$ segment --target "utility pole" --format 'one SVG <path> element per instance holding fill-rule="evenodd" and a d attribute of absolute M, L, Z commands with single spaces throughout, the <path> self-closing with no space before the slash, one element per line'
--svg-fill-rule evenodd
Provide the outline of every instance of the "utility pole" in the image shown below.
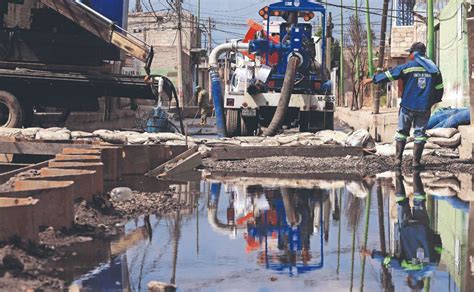
<path fill-rule="evenodd" d="M 427 41 L 428 45 L 427 50 L 427 54 L 428 58 L 434 61 L 435 54 L 434 33 L 434 7 L 433 0 L 427 0 L 427 25 L 428 23 L 427 32 Z"/>
<path fill-rule="evenodd" d="M 360 51 L 356 51 L 355 70 L 356 89 L 357 88 L 359 88 L 360 84 Z M 359 31 L 360 25 L 360 21 L 358 11 L 358 0 L 355 0 L 355 17 L 357 28 L 358 32 Z"/>
<path fill-rule="evenodd" d="M 379 54 L 377 70 L 382 70 L 384 64 L 385 52 L 386 33 L 387 27 L 388 10 L 389 0 L 384 0 L 383 6 L 382 19 L 380 37 Z M 380 102 L 382 90 L 382 85 L 376 85 L 376 92 L 373 105 L 373 112 L 377 114 L 380 109 Z"/>
<path fill-rule="evenodd" d="M 370 13 L 369 0 L 366 0 L 366 21 L 367 41 L 367 45 L 368 67 L 368 75 L 373 77 L 374 71 L 373 59 L 372 34 L 370 17 Z M 373 113 L 378 115 L 379 111 L 378 105 L 376 109 L 375 107 L 376 103 L 374 99 L 373 106 Z M 375 97 L 374 88 L 373 84 L 369 87 L 371 88 L 371 93 L 372 97 Z"/>
<path fill-rule="evenodd" d="M 183 74 L 183 64 L 182 53 L 183 49 L 182 38 L 182 20 L 181 1 L 183 0 L 175 0 L 178 24 L 178 32 L 177 30 L 178 44 L 177 54 L 178 64 L 178 94 L 180 106 L 183 109 L 185 105 L 183 87 L 184 87 Z"/>
<path fill-rule="evenodd" d="M 339 105 L 345 105 L 345 101 L 344 74 L 344 27 L 343 6 L 343 0 L 341 0 L 341 9 L 340 7 L 341 15 L 341 21 L 340 19 L 341 25 L 340 47 L 340 63 L 339 68 L 340 72 L 339 83 Z"/>
<path fill-rule="evenodd" d="M 366 0 L 366 20 L 367 40 L 368 60 L 368 72 L 370 77 L 374 74 L 373 57 L 373 50 L 372 45 L 373 47 L 372 40 L 372 33 L 371 26 L 370 13 L 369 0 Z"/>
<path fill-rule="evenodd" d="M 136 13 L 143 12 L 141 1 L 142 0 L 136 0 L 135 5 L 135 11 Z"/>
<path fill-rule="evenodd" d="M 209 17 L 208 20 L 208 54 L 210 54 L 212 50 L 212 24 L 211 17 Z"/>
<path fill-rule="evenodd" d="M 332 48 L 332 29 L 333 25 L 332 20 L 332 14 L 330 11 L 329 14 L 327 22 L 327 26 L 326 45 L 326 62 L 325 60 L 327 70 L 329 71 L 329 74 L 331 74 L 331 62 L 332 58 L 331 54 Z"/>

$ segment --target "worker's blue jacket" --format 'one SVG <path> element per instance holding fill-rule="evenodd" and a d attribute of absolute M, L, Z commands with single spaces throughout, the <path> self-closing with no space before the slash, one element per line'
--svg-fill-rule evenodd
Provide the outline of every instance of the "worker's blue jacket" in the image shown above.
<path fill-rule="evenodd" d="M 434 63 L 418 54 L 415 54 L 415 60 L 398 66 L 383 73 L 377 74 L 373 76 L 374 83 L 379 83 L 398 80 L 399 79 L 403 80 L 404 88 L 402 97 L 401 106 L 409 110 L 422 112 L 430 110 L 433 105 L 441 101 L 444 91 L 444 87 L 441 73 Z"/>

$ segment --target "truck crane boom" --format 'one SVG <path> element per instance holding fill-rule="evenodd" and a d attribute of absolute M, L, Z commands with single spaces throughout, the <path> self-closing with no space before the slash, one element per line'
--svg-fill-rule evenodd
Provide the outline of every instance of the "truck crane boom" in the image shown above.
<path fill-rule="evenodd" d="M 145 63 L 145 71 L 147 75 L 150 75 L 150 69 L 154 56 L 153 47 L 141 40 L 131 35 L 125 30 L 115 23 L 78 0 L 40 0 L 40 2 L 64 16 L 71 20 L 76 24 L 95 35 L 106 42 L 115 46 L 137 59 Z"/>

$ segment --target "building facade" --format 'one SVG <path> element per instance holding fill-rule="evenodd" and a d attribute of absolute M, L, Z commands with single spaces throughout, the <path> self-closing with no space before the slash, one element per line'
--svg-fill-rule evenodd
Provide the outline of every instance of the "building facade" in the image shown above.
<path fill-rule="evenodd" d="M 129 14 L 128 23 L 128 31 L 138 38 L 141 39 L 154 47 L 155 55 L 151 68 L 151 73 L 167 76 L 177 88 L 178 82 L 178 21 L 177 15 L 173 13 L 159 12 L 142 12 Z M 192 14 L 188 12 L 182 12 L 182 53 L 183 90 L 185 103 L 188 105 L 194 104 L 193 96 L 194 86 L 196 78 L 196 66 L 199 62 L 199 55 L 194 53 L 194 50 L 201 47 L 200 38 L 200 31 L 197 25 L 197 18 Z M 142 63 L 131 60 L 127 60 L 124 70 L 127 74 L 144 74 Z"/>

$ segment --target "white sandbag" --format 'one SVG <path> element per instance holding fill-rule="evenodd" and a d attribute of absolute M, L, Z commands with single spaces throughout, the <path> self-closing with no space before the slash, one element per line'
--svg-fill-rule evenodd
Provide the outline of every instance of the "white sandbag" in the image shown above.
<path fill-rule="evenodd" d="M 396 153 L 396 149 L 394 145 L 392 144 L 376 144 L 376 154 L 380 156 L 394 156 Z"/>
<path fill-rule="evenodd" d="M 438 145 L 430 142 L 426 142 L 428 143 L 425 143 L 424 149 L 441 149 L 441 146 Z M 414 142 L 409 142 L 411 143 L 406 144 L 405 149 L 408 150 L 412 150 L 414 147 Z"/>
<path fill-rule="evenodd" d="M 181 134 L 175 133 L 152 133 L 149 135 L 150 139 L 153 139 L 163 141 L 176 140 L 180 140 L 184 141 L 185 140 L 185 136 Z"/>
<path fill-rule="evenodd" d="M 433 196 L 457 196 L 458 194 L 457 192 L 449 187 L 444 187 L 440 188 L 436 187 L 426 187 L 425 190 L 426 193 Z"/>
<path fill-rule="evenodd" d="M 246 137 L 236 137 L 235 139 L 245 143 L 260 143 L 266 138 L 262 137 L 253 136 L 250 136 Z"/>
<path fill-rule="evenodd" d="M 127 144 L 128 140 L 126 136 L 119 133 L 105 133 L 105 132 L 97 136 L 105 142 L 113 144 L 118 144 L 120 145 Z"/>
<path fill-rule="evenodd" d="M 298 141 L 298 137 L 296 135 L 293 135 L 289 136 L 279 136 L 275 137 L 277 142 L 283 145 L 286 144 L 293 142 Z"/>
<path fill-rule="evenodd" d="M 366 198 L 370 191 L 369 190 L 362 182 L 356 182 L 355 181 L 348 183 L 346 186 L 348 192 L 352 194 L 356 197 L 361 199 Z"/>
<path fill-rule="evenodd" d="M 304 146 L 315 146 L 324 145 L 324 142 L 322 140 L 316 139 L 302 139 L 297 142 Z"/>
<path fill-rule="evenodd" d="M 437 128 L 435 129 L 431 129 L 427 131 L 427 134 L 431 137 L 452 138 L 455 134 L 459 133 L 459 130 L 455 128 Z"/>
<path fill-rule="evenodd" d="M 23 138 L 30 139 L 35 139 L 36 135 L 41 129 L 42 128 L 35 127 L 33 128 L 31 128 L 21 129 L 21 134 Z"/>
<path fill-rule="evenodd" d="M 43 129 L 37 132 L 34 139 L 41 140 L 57 141 L 62 140 L 70 140 L 71 138 L 71 133 L 69 130 L 63 129 L 53 128 L 48 129 Z"/>
<path fill-rule="evenodd" d="M 423 154 L 421 155 L 426 156 L 431 156 L 435 154 L 436 150 L 434 149 L 424 149 Z M 409 149 L 406 149 L 403 154 L 403 156 L 413 156 L 413 150 Z"/>
<path fill-rule="evenodd" d="M 71 134 L 72 139 L 76 140 L 77 139 L 81 139 L 94 138 L 98 137 L 98 136 L 92 133 L 81 131 L 72 131 Z"/>
<path fill-rule="evenodd" d="M 149 138 L 147 134 L 145 133 L 141 134 L 137 134 L 128 136 L 127 139 L 128 144 L 135 145 L 142 145 L 148 142 Z"/>
<path fill-rule="evenodd" d="M 93 134 L 100 137 L 101 135 L 106 134 L 113 134 L 114 132 L 110 130 L 100 129 L 101 130 L 97 130 L 93 132 Z"/>
<path fill-rule="evenodd" d="M 362 147 L 368 149 L 372 149 L 376 147 L 374 139 L 372 137 L 368 131 L 364 129 L 360 129 L 353 132 L 347 137 L 345 141 L 345 145 L 349 146 L 358 147 Z"/>
<path fill-rule="evenodd" d="M 340 131 L 325 130 L 319 132 L 315 134 L 315 137 L 323 142 L 323 144 L 333 144 L 344 145 L 345 142 L 348 137 L 349 136 L 345 133 Z"/>
<path fill-rule="evenodd" d="M 432 137 L 428 139 L 428 142 L 436 144 L 442 147 L 454 148 L 460 145 L 461 143 L 461 133 L 458 133 L 456 134 L 450 138 Z"/>
<path fill-rule="evenodd" d="M 13 128 L 6 128 L 0 127 L 0 136 L 13 137 L 21 137 L 21 129 Z"/>
<path fill-rule="evenodd" d="M 165 142 L 165 145 L 170 146 L 185 146 L 186 144 L 186 142 L 182 140 L 169 140 Z M 191 144 L 188 145 L 191 146 Z"/>
<path fill-rule="evenodd" d="M 280 146 L 281 144 L 275 139 L 271 137 L 267 137 L 264 141 L 261 142 L 262 146 Z"/>
<path fill-rule="evenodd" d="M 455 178 L 440 178 L 440 179 L 430 182 L 430 183 L 426 185 L 433 188 L 443 188 L 448 187 L 452 189 L 457 192 L 460 192 L 461 186 L 460 187 L 460 182 Z"/>

